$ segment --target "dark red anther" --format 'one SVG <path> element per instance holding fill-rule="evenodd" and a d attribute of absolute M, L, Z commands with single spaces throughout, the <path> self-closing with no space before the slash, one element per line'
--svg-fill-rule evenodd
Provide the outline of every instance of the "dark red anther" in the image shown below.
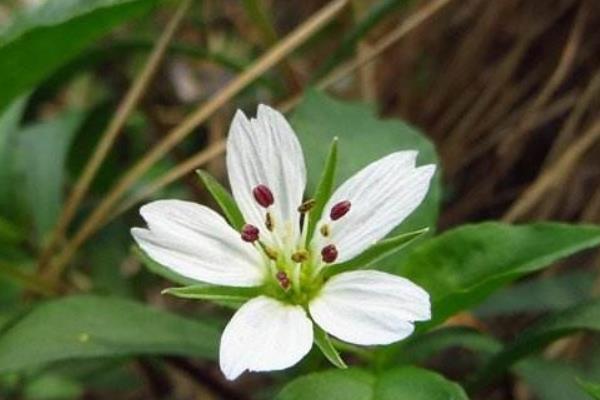
<path fill-rule="evenodd" d="M 347 200 L 346 200 L 339 202 L 332 207 L 330 213 L 330 217 L 333 221 L 337 220 L 341 218 L 348 213 L 351 207 L 351 202 Z"/>
<path fill-rule="evenodd" d="M 266 208 L 274 203 L 274 198 L 272 193 L 270 189 L 266 185 L 260 184 L 254 188 L 252 192 L 255 200 L 259 204 L 263 207 Z"/>
<path fill-rule="evenodd" d="M 256 226 L 249 224 L 245 224 L 242 229 L 241 234 L 242 240 L 246 241 L 247 242 L 255 242 L 259 237 L 259 230 Z"/>
<path fill-rule="evenodd" d="M 290 281 L 286 273 L 282 271 L 279 271 L 276 275 L 277 280 L 278 280 L 280 285 L 283 289 L 287 289 L 290 285 Z"/>
<path fill-rule="evenodd" d="M 332 244 L 326 246 L 321 250 L 322 260 L 327 263 L 331 263 L 335 261 L 337 259 L 338 253 L 337 248 Z"/>

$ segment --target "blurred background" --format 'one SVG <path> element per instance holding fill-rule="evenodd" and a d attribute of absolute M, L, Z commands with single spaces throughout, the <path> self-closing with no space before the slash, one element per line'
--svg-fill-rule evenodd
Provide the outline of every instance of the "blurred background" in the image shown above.
<path fill-rule="evenodd" d="M 550 220 L 600 224 L 600 2 L 593 0 L 322 0 L 164 1 L 152 0 L 104 1 L 44 0 L 0 0 L 0 132 L 19 131 L 19 140 L 0 134 L 0 271 L 0 322 L 9 324 L 15 313 L 37 299 L 72 291 L 118 294 L 139 299 L 163 309 L 218 312 L 206 305 L 172 300 L 159 295 L 166 282 L 149 274 L 130 248 L 129 227 L 140 224 L 135 208 L 149 198 L 181 197 L 216 206 L 193 172 L 200 166 L 226 183 L 222 145 L 233 113 L 239 107 L 253 114 L 257 103 L 271 104 L 292 115 L 306 90 L 319 90 L 338 100 L 368 103 L 379 118 L 404 120 L 432 141 L 440 159 L 442 188 L 438 230 L 490 219 L 511 222 Z M 251 376 L 232 386 L 224 383 L 214 365 L 175 357 L 161 361 L 143 358 L 65 365 L 27 386 L 24 398 L 199 398 L 269 398 L 270 378 Z M 472 314 L 458 315 L 448 323 L 482 330 L 507 340 L 549 310 L 561 309 L 600 292 L 600 253 L 590 252 L 558 264 L 496 295 Z M 482 399 L 586 399 L 585 395 L 559 380 L 567 370 L 582 369 L 600 377 L 595 339 L 583 336 L 553 345 L 538 360 L 473 396 Z M 452 379 L 462 381 L 477 364 L 475 352 L 452 346 L 425 363 Z M 8 177 L 9 161 L 27 174 Z M 5 376 L 0 386 L 16 388 L 15 377 Z M 31 14 L 32 8 L 46 6 L 46 13 Z M 146 164 L 135 164 L 157 148 Z"/>

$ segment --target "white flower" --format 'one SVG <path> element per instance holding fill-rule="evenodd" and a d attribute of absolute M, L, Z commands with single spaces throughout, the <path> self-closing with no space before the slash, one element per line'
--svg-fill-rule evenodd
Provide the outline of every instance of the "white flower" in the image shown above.
<path fill-rule="evenodd" d="M 210 284 L 243 287 L 261 286 L 265 288 L 264 294 L 247 301 L 235 314 L 223 332 L 220 348 L 220 367 L 228 379 L 235 379 L 245 371 L 266 371 L 283 369 L 294 365 L 308 353 L 313 343 L 313 321 L 330 334 L 343 341 L 363 345 L 388 344 L 405 338 L 413 332 L 415 321 L 430 320 L 430 305 L 428 293 L 408 280 L 397 276 L 372 270 L 347 271 L 325 280 L 322 271 L 329 265 L 352 259 L 384 237 L 410 214 L 424 199 L 435 169 L 433 165 L 415 167 L 417 151 L 404 151 L 393 153 L 369 165 L 352 177 L 336 190 L 326 205 L 311 241 L 306 245 L 307 218 L 301 218 L 301 206 L 306 183 L 306 173 L 302 150 L 291 127 L 280 113 L 264 105 L 259 105 L 257 119 L 248 120 L 241 111 L 237 112 L 231 125 L 227 147 L 227 165 L 232 192 L 246 223 L 241 233 L 235 230 L 216 212 L 204 206 L 189 202 L 174 200 L 155 201 L 142 207 L 140 212 L 150 229 L 133 228 L 132 233 L 139 246 L 152 258 L 183 276 Z"/>

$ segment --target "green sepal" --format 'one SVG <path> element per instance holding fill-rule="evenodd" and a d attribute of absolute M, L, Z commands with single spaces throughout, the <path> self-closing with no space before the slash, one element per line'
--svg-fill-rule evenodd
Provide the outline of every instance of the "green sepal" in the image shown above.
<path fill-rule="evenodd" d="M 230 193 L 213 177 L 208 172 L 198 169 L 196 172 L 208 191 L 209 191 L 221 208 L 226 218 L 235 229 L 240 230 L 244 224 L 244 219 L 238 207 Z"/>
<path fill-rule="evenodd" d="M 313 236 L 316 225 L 320 218 L 324 207 L 331 195 L 335 178 L 335 175 L 337 163 L 337 145 L 338 141 L 337 137 L 334 137 L 329 150 L 325 164 L 325 166 L 316 189 L 314 197 L 315 203 L 312 209 L 308 215 L 309 219 L 308 229 L 306 239 L 306 245 L 308 246 Z"/>
<path fill-rule="evenodd" d="M 352 259 L 338 264 L 334 264 L 325 270 L 326 276 L 331 276 L 346 271 L 363 268 L 393 253 L 412 242 L 422 235 L 429 231 L 429 228 L 424 228 L 419 230 L 402 234 L 386 239 L 382 240 Z"/>
<path fill-rule="evenodd" d="M 261 294 L 261 287 L 237 287 L 221 286 L 206 284 L 196 284 L 191 286 L 179 287 L 174 287 L 165 289 L 160 293 L 165 294 L 169 294 L 181 298 L 205 300 L 223 302 L 231 302 L 238 303 L 246 301 Z"/>
<path fill-rule="evenodd" d="M 326 358 L 335 366 L 340 369 L 344 369 L 348 368 L 347 366 L 334 346 L 327 333 L 315 324 L 314 325 L 314 341 L 317 346 L 321 351 Z"/>

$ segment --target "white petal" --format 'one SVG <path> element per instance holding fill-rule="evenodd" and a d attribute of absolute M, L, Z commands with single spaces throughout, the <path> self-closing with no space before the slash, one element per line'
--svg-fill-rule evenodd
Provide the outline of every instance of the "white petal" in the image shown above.
<path fill-rule="evenodd" d="M 238 310 L 226 327 L 221 338 L 220 353 L 220 366 L 227 379 L 231 380 L 235 379 L 245 371 L 268 371 L 285 369 L 292 366 L 301 360 L 311 349 L 313 340 L 313 331 L 312 324 L 305 312 L 300 306 L 289 305 L 265 296 L 260 296 L 249 301 Z"/>
<path fill-rule="evenodd" d="M 329 224 L 331 234 L 327 239 L 317 233 L 313 247 L 317 250 L 331 243 L 335 244 L 339 254 L 337 262 L 342 262 L 353 258 L 384 237 L 397 226 L 418 207 L 427 194 L 431 179 L 435 171 L 434 164 L 415 168 L 416 151 L 403 151 L 391 154 L 367 166 L 349 179 L 336 190 L 325 207 L 318 228 L 323 224 Z M 329 212 L 334 205 L 348 199 L 351 203 L 350 211 L 343 217 L 335 221 L 330 221 Z"/>
<path fill-rule="evenodd" d="M 241 239 L 240 233 L 231 228 L 223 218 L 213 210 L 195 203 L 176 200 L 163 200 L 153 202 L 141 207 L 140 212 L 150 229 L 132 228 L 132 235 L 140 247 L 153 259 L 183 276 L 196 280 L 213 284 L 233 286 L 257 286 L 263 283 L 266 271 L 258 250 Z"/>
<path fill-rule="evenodd" d="M 231 188 L 235 199 L 247 223 L 253 224 L 266 234 L 265 223 L 265 210 L 257 204 L 252 195 L 252 190 L 259 184 L 266 185 L 273 193 L 274 203 L 270 210 L 275 218 L 275 228 L 280 236 L 286 234 L 296 239 L 299 229 L 299 215 L 297 209 L 301 203 L 306 183 L 306 173 L 302 150 L 295 134 L 281 113 L 263 105 L 259 105 L 256 119 L 248 120 L 242 112 L 238 110 L 231 125 L 227 146 L 227 165 Z M 288 221 L 286 225 L 281 221 Z"/>
<path fill-rule="evenodd" d="M 429 296 L 423 289 L 406 279 L 391 274 L 368 270 L 343 273 L 335 276 L 326 282 L 318 296 L 309 303 L 310 314 L 315 322 L 322 328 L 334 336 L 346 342 L 363 345 L 388 344 L 403 339 L 411 334 L 414 329 L 413 321 L 429 320 L 431 316 Z"/>

